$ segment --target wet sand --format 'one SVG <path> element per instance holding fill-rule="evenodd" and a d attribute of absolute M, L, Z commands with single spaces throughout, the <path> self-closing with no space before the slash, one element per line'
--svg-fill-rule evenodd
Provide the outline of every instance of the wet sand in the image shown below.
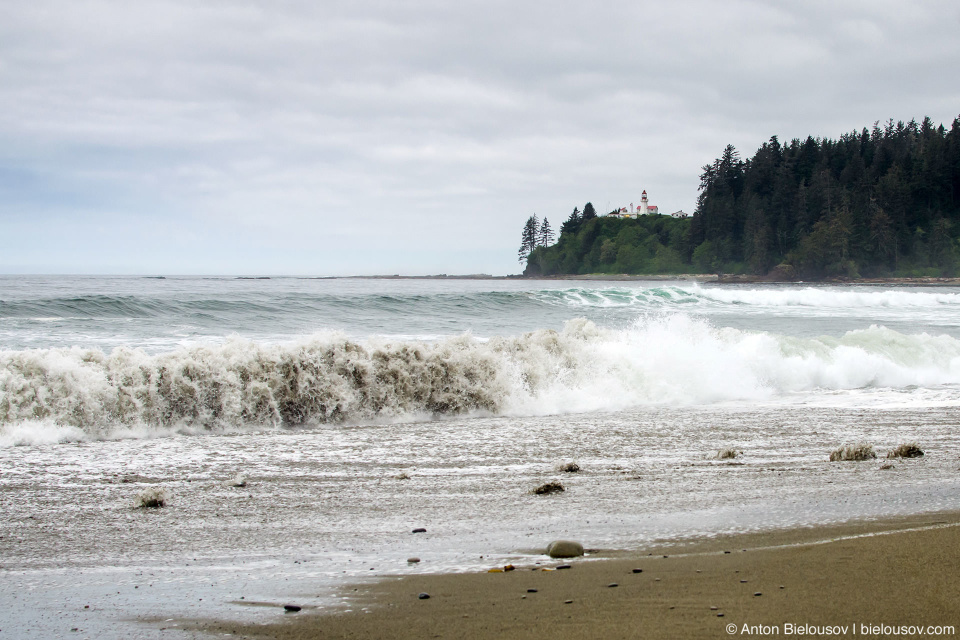
<path fill-rule="evenodd" d="M 288 640 L 315 638 L 709 638 L 740 637 L 916 637 L 905 627 L 922 626 L 926 635 L 956 636 L 960 631 L 960 512 L 899 519 L 726 537 L 626 553 L 600 552 L 602 559 L 573 559 L 569 569 L 540 570 L 564 563 L 544 557 L 541 565 L 520 566 L 509 572 L 410 576 L 349 588 L 351 611 L 279 614 L 277 623 L 250 625 L 219 621 L 185 625 L 219 635 L 229 633 L 236 637 Z M 926 629 L 946 625 L 955 629 Z"/>

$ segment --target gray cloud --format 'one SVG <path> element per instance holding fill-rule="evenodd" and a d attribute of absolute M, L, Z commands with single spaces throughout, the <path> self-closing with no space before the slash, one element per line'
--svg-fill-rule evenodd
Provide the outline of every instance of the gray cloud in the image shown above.
<path fill-rule="evenodd" d="M 836 136 L 879 120 L 929 116 L 948 124 L 960 111 L 960 91 L 949 77 L 960 61 L 960 11 L 952 2 L 619 2 L 589 3 L 427 2 L 115 2 L 43 0 L 5 9 L 0 25 L 0 222 L 2 270 L 89 270 L 94 264 L 125 271 L 324 273 L 516 271 L 515 246 L 523 220 L 534 211 L 558 225 L 574 207 L 591 200 L 601 209 L 636 201 L 644 187 L 664 210 L 693 209 L 699 170 L 731 142 L 747 155 L 770 136 Z M 71 233 L 43 234 L 53 221 Z"/>

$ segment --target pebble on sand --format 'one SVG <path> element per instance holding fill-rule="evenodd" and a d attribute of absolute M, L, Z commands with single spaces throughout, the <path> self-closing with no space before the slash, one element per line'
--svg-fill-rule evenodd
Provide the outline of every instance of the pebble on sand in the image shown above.
<path fill-rule="evenodd" d="M 421 528 L 414 528 L 412 531 L 412 533 L 424 533 L 427 531 L 426 528 Z"/>
<path fill-rule="evenodd" d="M 553 558 L 567 558 L 584 556 L 584 548 L 580 542 L 564 540 L 557 540 L 549 543 L 546 550 L 547 555 Z"/>
<path fill-rule="evenodd" d="M 300 606 L 296 605 L 286 604 L 288 605 L 284 605 L 284 609 L 288 612 L 297 612 L 301 611 L 302 608 Z"/>
<path fill-rule="evenodd" d="M 424 600 L 430 598 L 430 594 L 423 592 L 422 592 L 418 594 L 418 599 Z"/>
<path fill-rule="evenodd" d="M 642 573 L 644 569 L 640 568 L 635 568 L 631 571 L 636 574 L 638 573 Z"/>
<path fill-rule="evenodd" d="M 611 583 L 606 586 L 609 588 L 611 588 L 618 587 L 618 583 Z"/>
<path fill-rule="evenodd" d="M 421 561 L 419 557 L 412 557 L 407 559 L 407 562 L 413 564 L 418 563 Z"/>

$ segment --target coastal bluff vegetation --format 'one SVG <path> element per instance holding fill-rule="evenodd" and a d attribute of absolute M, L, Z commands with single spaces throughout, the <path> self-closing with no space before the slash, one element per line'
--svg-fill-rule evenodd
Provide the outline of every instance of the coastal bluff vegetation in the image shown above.
<path fill-rule="evenodd" d="M 702 168 L 697 205 L 691 218 L 650 215 L 627 218 L 598 214 L 590 203 L 572 213 L 562 225 L 556 243 L 548 221 L 531 216 L 524 227 L 520 258 L 526 276 L 593 274 L 671 274 L 694 273 L 741 274 L 773 280 L 908 277 L 955 277 L 960 275 L 960 116 L 947 128 L 925 117 L 922 121 L 878 123 L 833 139 L 807 137 L 782 144 L 775 135 L 745 161 L 731 144 L 726 147 L 719 158 Z"/>

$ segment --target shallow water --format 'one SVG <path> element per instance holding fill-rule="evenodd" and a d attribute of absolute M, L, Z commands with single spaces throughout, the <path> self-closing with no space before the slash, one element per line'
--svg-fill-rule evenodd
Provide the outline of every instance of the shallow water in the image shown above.
<path fill-rule="evenodd" d="M 776 405 L 644 410 L 524 419 L 482 418 L 361 427 L 339 426 L 320 430 L 193 436 L 0 449 L 3 568 L 0 598 L 80 614 L 80 602 L 108 615 L 86 625 L 106 632 L 119 607 L 127 616 L 236 616 L 262 619 L 277 615 L 277 609 L 245 607 L 239 599 L 329 607 L 337 603 L 337 585 L 384 574 L 484 569 L 509 562 L 533 562 L 550 539 L 573 538 L 597 549 L 640 548 L 654 541 L 936 511 L 960 509 L 960 448 L 953 407 L 907 410 Z M 920 441 L 929 453 L 921 459 L 894 461 L 894 469 L 880 470 L 883 461 L 828 463 L 829 450 L 844 442 L 871 442 L 880 453 L 910 439 Z M 139 490 L 162 485 L 171 493 L 167 507 L 155 510 L 133 508 Z M 558 478 L 568 489 L 562 494 L 536 496 L 532 488 Z M 711 459 L 721 447 L 744 451 L 733 461 Z M 32 619 L 36 634 L 22 637 L 41 637 L 57 628 Z M 583 471 L 563 474 L 558 468 L 566 461 L 576 461 Z M 247 476 L 247 487 L 227 486 L 239 472 Z M 411 555 L 423 559 L 417 566 L 405 563 Z"/>

